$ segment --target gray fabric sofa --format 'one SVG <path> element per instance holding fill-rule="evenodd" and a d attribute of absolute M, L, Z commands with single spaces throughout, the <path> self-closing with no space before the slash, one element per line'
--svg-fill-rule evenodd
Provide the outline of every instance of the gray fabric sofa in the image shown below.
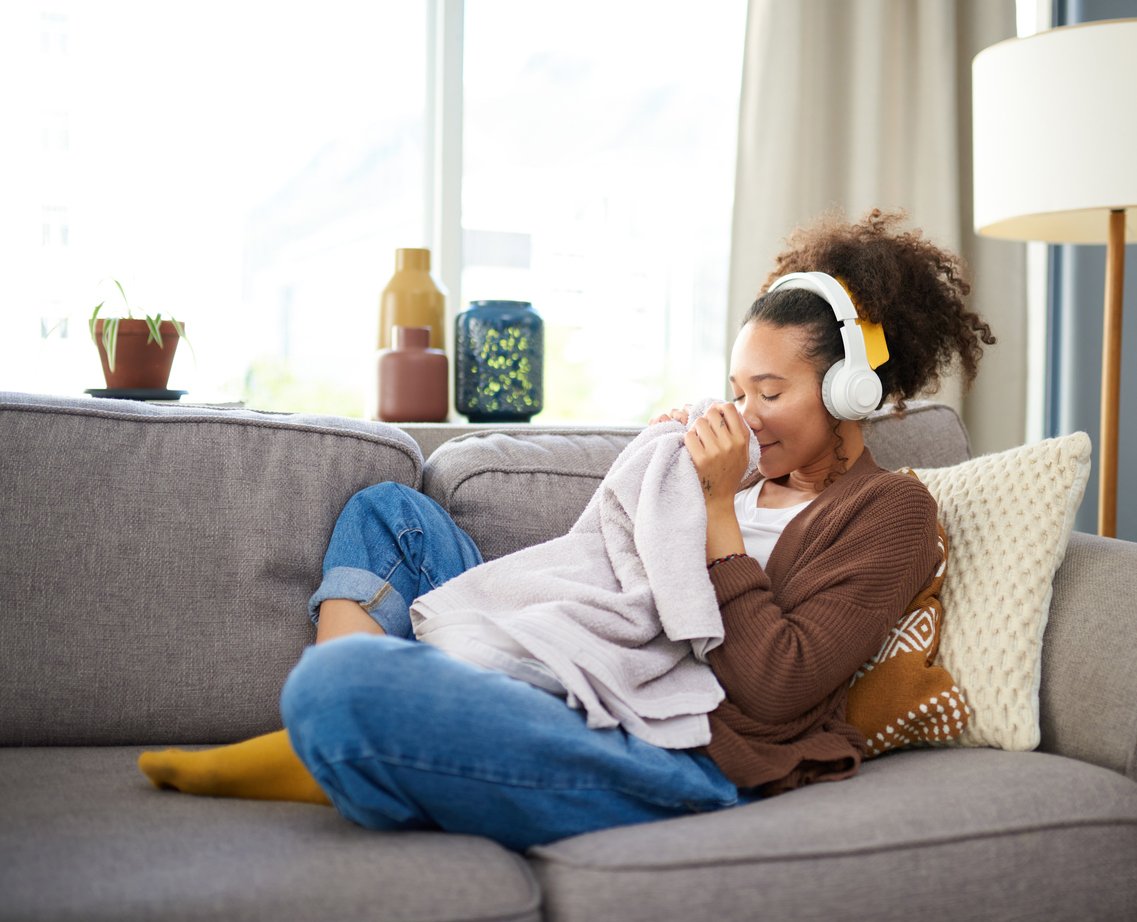
<path fill-rule="evenodd" d="M 445 431 L 338 419 L 7 394 L 0 402 L 0 920 L 49 920 L 697 920 L 912 919 L 1136 919 L 1137 900 L 1137 545 L 1075 533 L 1057 579 L 1045 638 L 1040 751 L 1015 753 L 984 749 L 911 750 L 870 760 L 853 780 L 807 788 L 734 810 L 576 837 L 519 856 L 483 839 L 438 833 L 378 834 L 352 826 L 327 807 L 198 798 L 154 790 L 134 766 L 143 747 L 223 743 L 279 728 L 278 691 L 312 633 L 304 603 L 318 581 L 322 552 L 337 513 L 352 492 L 385 478 L 423 489 L 450 511 L 490 558 L 567 530 L 634 429 L 477 431 L 445 442 L 424 461 L 419 444 L 436 445 Z M 966 435 L 952 410 L 928 403 L 901 418 L 881 411 L 868 424 L 868 441 L 882 465 L 953 465 L 970 454 Z"/>

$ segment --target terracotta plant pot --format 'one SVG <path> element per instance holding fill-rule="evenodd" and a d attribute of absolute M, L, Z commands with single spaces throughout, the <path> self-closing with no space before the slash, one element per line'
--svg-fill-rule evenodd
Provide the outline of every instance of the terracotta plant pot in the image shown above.
<path fill-rule="evenodd" d="M 155 342 L 149 342 L 149 327 L 144 319 L 119 319 L 115 364 L 115 370 L 111 372 L 102 337 L 105 320 L 97 320 L 95 324 L 95 335 L 107 389 L 166 389 L 176 349 L 180 337 L 173 323 L 166 321 L 160 322 L 159 329 L 163 342 L 162 348 Z"/>

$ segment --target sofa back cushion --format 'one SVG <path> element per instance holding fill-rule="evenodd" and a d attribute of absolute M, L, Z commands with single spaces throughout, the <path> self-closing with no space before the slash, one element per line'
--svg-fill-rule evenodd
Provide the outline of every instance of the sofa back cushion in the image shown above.
<path fill-rule="evenodd" d="M 564 534 L 570 529 L 618 455 L 633 440 L 639 429 L 549 430 L 526 432 L 514 429 L 508 432 L 487 432 L 461 436 L 441 445 L 427 460 L 423 476 L 423 490 L 451 514 L 455 521 L 473 538 L 487 561 Z"/>
<path fill-rule="evenodd" d="M 221 742 L 279 728 L 278 693 L 289 670 L 313 635 L 305 603 L 319 582 L 324 549 L 339 510 L 356 490 L 384 479 L 420 486 L 422 457 L 414 441 L 390 425 L 338 419 L 148 405 L 126 401 L 0 396 L 0 744 L 15 745 Z"/>
<path fill-rule="evenodd" d="M 488 560 L 566 533 L 579 516 L 612 463 L 641 429 L 538 429 L 527 431 L 512 426 L 508 431 L 489 431 L 462 436 L 443 444 L 429 456 L 424 468 L 424 488 L 470 535 Z M 945 405 L 914 401 L 902 417 L 888 408 L 876 412 L 865 422 L 865 440 L 879 464 L 886 468 L 950 466 L 970 458 L 970 447 L 965 429 L 955 411 Z"/>

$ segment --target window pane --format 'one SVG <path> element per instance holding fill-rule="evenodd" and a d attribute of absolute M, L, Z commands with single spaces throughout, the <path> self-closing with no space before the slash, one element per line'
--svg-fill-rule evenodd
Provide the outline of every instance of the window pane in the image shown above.
<path fill-rule="evenodd" d="M 189 390 L 188 400 L 244 400 L 259 407 L 361 414 L 372 385 L 378 295 L 392 273 L 395 247 L 424 245 L 426 3 L 364 3 L 334 0 L 308 4 L 207 0 L 177 5 L 146 0 L 17 0 L 0 5 L 0 79 L 21 92 L 0 94 L 0 113 L 7 167 L 0 176 L 0 248 L 10 258 L 0 355 L 0 388 L 75 394 L 104 384 L 86 323 L 93 305 L 106 297 L 110 308 L 121 301 L 109 279 L 120 279 L 133 305 L 185 321 L 194 352 L 180 348 L 169 386 Z"/>
<path fill-rule="evenodd" d="M 546 321 L 545 412 L 537 419 L 642 422 L 654 411 L 703 396 L 724 394 L 726 292 L 745 10 L 742 0 L 697 4 L 686 2 L 578 2 L 554 5 L 505 0 L 469 0 L 466 9 L 464 74 L 463 299 L 530 299 Z"/>

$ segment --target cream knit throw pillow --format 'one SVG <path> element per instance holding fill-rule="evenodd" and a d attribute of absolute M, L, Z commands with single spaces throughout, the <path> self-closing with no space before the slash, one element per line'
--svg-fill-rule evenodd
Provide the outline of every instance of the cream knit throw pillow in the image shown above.
<path fill-rule="evenodd" d="M 941 596 L 944 610 L 939 660 L 967 695 L 973 712 L 969 725 L 952 745 L 993 747 L 1008 750 L 1031 750 L 1040 743 L 1039 706 L 1042 640 L 1048 617 L 1054 575 L 1063 558 L 1089 473 L 1091 444 L 1084 431 L 981 457 L 947 468 L 915 470 L 939 504 L 939 517 L 949 537 L 952 552 Z"/>

